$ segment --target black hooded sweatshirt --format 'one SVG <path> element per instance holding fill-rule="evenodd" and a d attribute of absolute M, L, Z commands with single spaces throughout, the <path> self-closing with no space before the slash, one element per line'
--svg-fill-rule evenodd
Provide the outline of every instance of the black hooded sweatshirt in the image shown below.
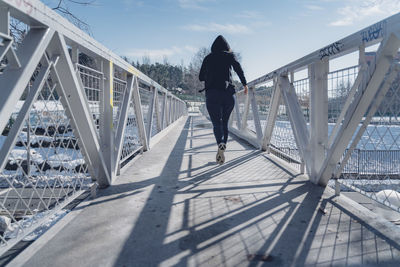
<path fill-rule="evenodd" d="M 223 36 L 219 35 L 212 44 L 211 49 L 211 53 L 204 58 L 199 75 L 200 81 L 205 81 L 205 90 L 226 90 L 232 84 L 232 80 L 231 67 L 238 75 L 242 84 L 247 86 L 247 84 L 242 68 L 240 64 L 236 59 L 234 54 L 230 50 L 229 45 Z"/>

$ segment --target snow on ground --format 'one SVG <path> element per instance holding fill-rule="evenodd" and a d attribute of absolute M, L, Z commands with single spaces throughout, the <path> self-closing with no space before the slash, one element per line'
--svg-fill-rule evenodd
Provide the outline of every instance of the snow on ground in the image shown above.
<path fill-rule="evenodd" d="M 347 192 L 350 191 L 354 191 L 342 184 L 345 184 L 353 186 L 363 191 L 368 192 L 378 192 L 384 190 L 391 190 L 400 191 L 400 180 L 394 179 L 386 179 L 382 180 L 374 179 L 353 179 L 349 178 L 351 179 L 338 179 L 339 182 L 341 186 L 341 191 Z M 328 183 L 328 186 L 335 188 L 335 182 L 332 178 Z"/>
<path fill-rule="evenodd" d="M 29 178 L 24 175 L 21 170 L 13 171 L 9 171 L 5 170 L 0 176 L 0 188 L 9 188 L 11 183 L 16 188 L 20 188 L 22 187 L 29 188 L 33 187 L 38 188 L 50 188 L 69 187 L 74 187 L 83 188 L 88 186 L 92 181 L 88 175 L 80 173 L 73 173 L 61 171 L 47 171 L 44 173 L 30 176 Z M 33 166 L 32 173 L 36 170 Z"/>
<path fill-rule="evenodd" d="M 51 211 L 46 211 L 40 212 L 34 215 L 26 216 L 21 220 L 17 222 L 12 223 L 7 229 L 4 234 L 4 237 L 7 239 L 15 238 L 19 235 L 23 233 L 23 229 L 31 226 L 38 221 L 48 217 L 43 223 L 43 224 L 34 230 L 34 231 L 23 238 L 23 241 L 33 241 L 40 237 L 43 234 L 66 215 L 71 211 L 69 210 L 61 210 L 50 216 Z"/>
<path fill-rule="evenodd" d="M 24 147 L 17 147 L 11 151 L 9 158 L 9 163 L 11 164 L 15 164 L 18 162 L 20 162 L 27 159 L 28 152 L 27 151 Z M 39 164 L 43 163 L 43 158 L 36 150 L 32 148 L 30 151 L 31 160 Z"/>

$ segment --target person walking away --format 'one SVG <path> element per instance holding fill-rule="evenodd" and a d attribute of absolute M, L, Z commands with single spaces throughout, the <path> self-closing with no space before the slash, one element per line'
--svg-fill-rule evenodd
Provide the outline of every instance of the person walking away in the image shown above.
<path fill-rule="evenodd" d="M 211 49 L 211 53 L 204 58 L 199 75 L 199 80 L 205 82 L 206 98 L 206 106 L 213 125 L 213 130 L 218 148 L 216 159 L 216 163 L 221 164 L 225 163 L 225 158 L 224 154 L 228 138 L 228 123 L 230 116 L 235 104 L 235 89 L 232 80 L 231 68 L 235 71 L 239 77 L 241 82 L 244 87 L 244 93 L 247 94 L 248 89 L 247 84 L 241 65 L 237 60 L 228 43 L 222 35 L 219 35 L 212 44 Z"/>

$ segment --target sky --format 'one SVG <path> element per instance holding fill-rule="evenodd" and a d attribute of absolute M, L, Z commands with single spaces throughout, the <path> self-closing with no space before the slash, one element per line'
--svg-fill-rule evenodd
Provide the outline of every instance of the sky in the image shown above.
<path fill-rule="evenodd" d="M 187 65 L 201 47 L 210 47 L 214 39 L 221 33 L 228 40 L 234 52 L 240 53 L 242 65 L 248 82 L 357 31 L 400 11 L 400 0 L 283 0 L 277 1 L 265 0 L 96 0 L 90 6 L 77 6 L 69 4 L 71 11 L 90 25 L 93 37 L 118 55 L 141 61 L 144 55 L 150 57 L 151 62 L 162 62 L 166 59 L 170 64 Z M 46 0 L 50 6 L 59 1 Z"/>

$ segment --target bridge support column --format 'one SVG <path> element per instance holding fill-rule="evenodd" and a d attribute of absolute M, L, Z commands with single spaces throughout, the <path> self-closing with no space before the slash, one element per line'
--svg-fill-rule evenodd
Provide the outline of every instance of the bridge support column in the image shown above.
<path fill-rule="evenodd" d="M 100 137 L 101 149 L 107 167 L 109 178 L 110 176 L 111 182 L 115 177 L 113 170 L 115 169 L 114 154 L 115 151 L 114 146 L 114 138 L 115 134 L 113 122 L 113 85 L 114 69 L 113 62 L 103 59 L 102 62 L 102 71 L 105 78 L 102 84 L 103 84 L 102 93 L 103 91 L 102 103 L 102 107 L 103 115 L 100 119 Z"/>

